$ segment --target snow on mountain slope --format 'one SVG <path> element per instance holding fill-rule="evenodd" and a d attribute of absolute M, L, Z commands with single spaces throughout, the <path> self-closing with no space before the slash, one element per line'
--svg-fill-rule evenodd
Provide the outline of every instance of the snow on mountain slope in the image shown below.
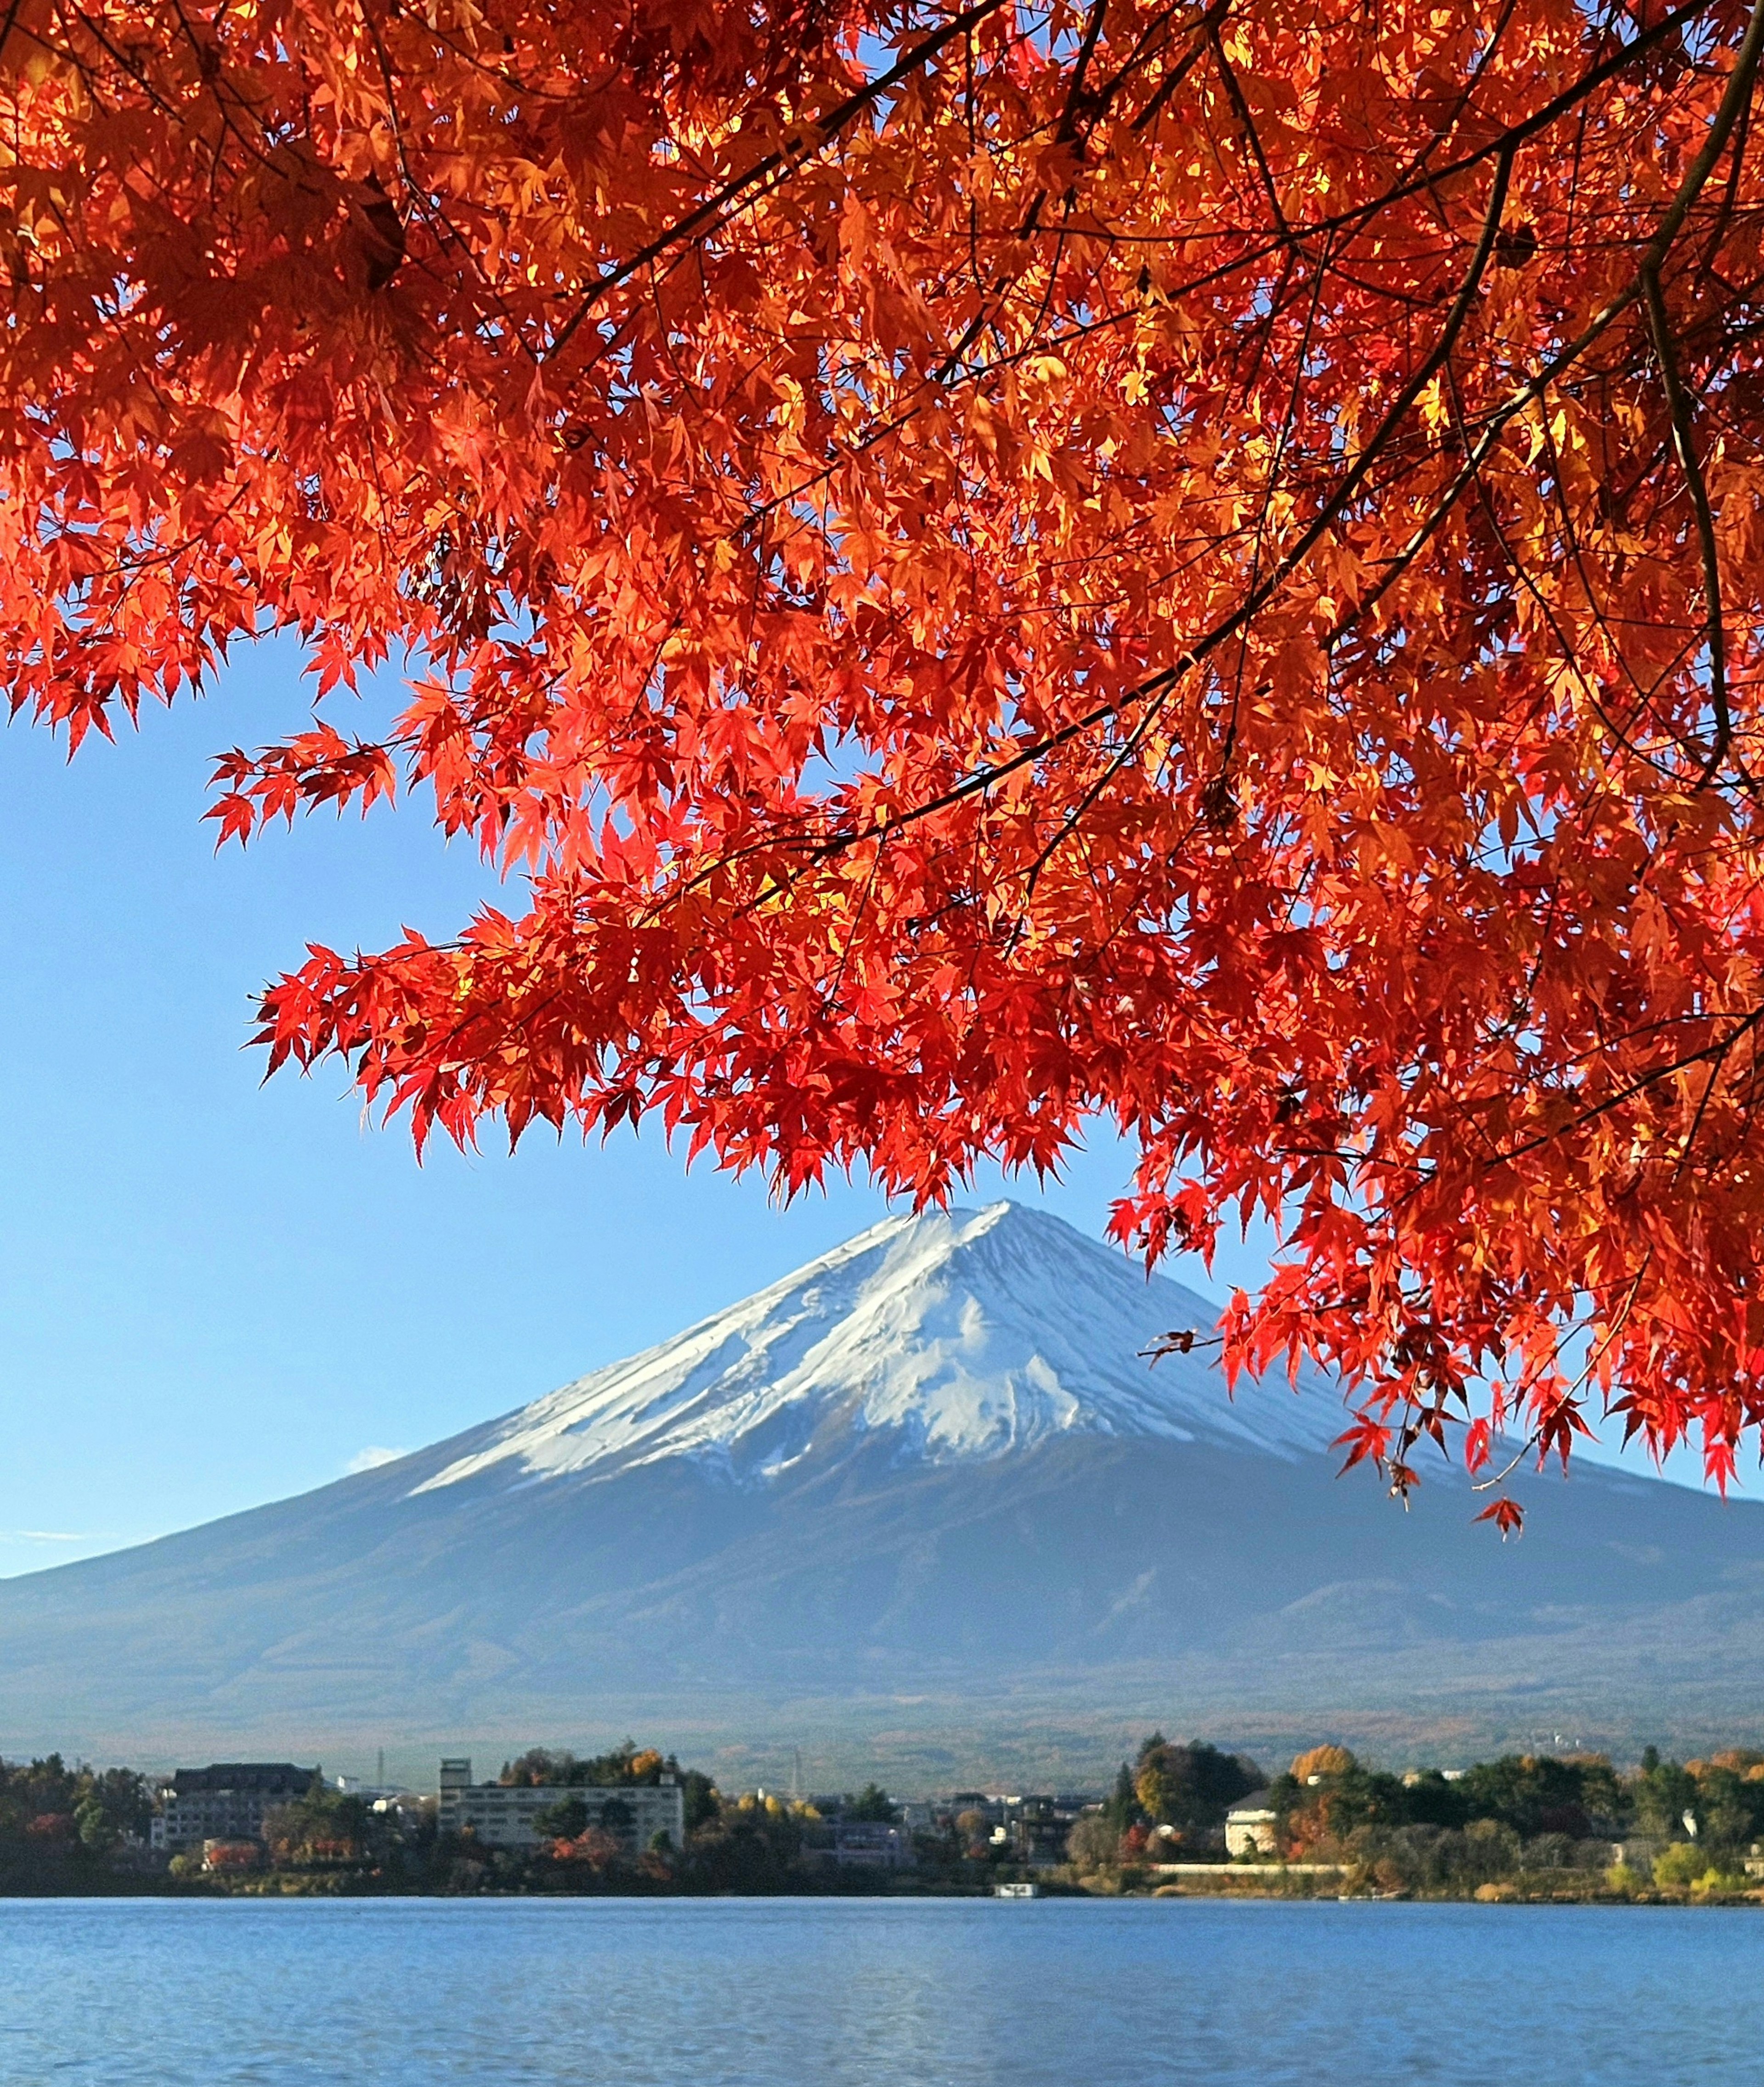
<path fill-rule="evenodd" d="M 737 1750 L 842 1733 L 848 1774 L 981 1778 L 1033 1733 L 1098 1732 L 1096 1762 L 1118 1760 L 1119 1733 L 1173 1714 L 1304 1739 L 1364 1718 L 1484 1736 L 1495 1753 L 1557 1718 L 1638 1747 L 1667 1705 L 1697 1745 L 1753 1727 L 1764 1694 L 1764 1509 L 1593 1467 L 1527 1485 L 1526 1541 L 1503 1546 L 1473 1521 L 1476 1504 L 1436 1458 L 1411 1513 L 1317 1449 L 1342 1426 L 1340 1400 L 1329 1383 L 1247 1385 L 1229 1402 L 1213 1349 L 1150 1365 L 1137 1352 L 1170 1327 L 1207 1329 L 1217 1308 L 1044 1215 L 1003 1206 L 886 1223 L 752 1299 L 643 1355 L 396 1462 L 132 1549 L 0 1583 L 0 1751 L 288 1757 L 425 1735 L 442 1752 L 643 1731 Z"/>
<path fill-rule="evenodd" d="M 449 1445 L 464 1449 L 414 1490 L 430 1492 L 485 1474 L 518 1483 L 579 1474 L 596 1478 L 674 1457 L 708 1460 L 750 1482 L 774 1478 L 806 1456 L 886 1433 L 901 1457 L 933 1462 L 993 1457 L 1070 1434 L 1153 1437 L 1258 1449 L 1287 1459 L 1323 1448 L 1342 1427 L 1339 1398 L 1322 1378 L 1310 1374 L 1299 1398 L 1282 1382 L 1244 1386 L 1229 1400 L 1212 1350 L 1149 1364 L 1138 1352 L 1168 1328 L 1209 1332 L 1218 1308 L 1047 1216 L 1004 1201 L 987 1208 L 887 1219 L 757 1295 L 635 1357 L 600 1370 Z"/>

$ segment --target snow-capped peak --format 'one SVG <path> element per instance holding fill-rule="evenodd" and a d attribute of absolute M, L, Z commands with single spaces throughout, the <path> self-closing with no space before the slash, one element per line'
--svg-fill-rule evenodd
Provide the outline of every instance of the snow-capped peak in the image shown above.
<path fill-rule="evenodd" d="M 502 1468 L 510 1479 L 602 1475 L 673 1457 L 714 1459 L 749 1480 L 772 1478 L 818 1447 L 834 1450 L 856 1436 L 889 1435 L 900 1453 L 933 1461 L 1000 1456 L 1060 1436 L 1082 1433 L 1207 1441 L 1288 1457 L 1322 1448 L 1341 1427 L 1339 1398 L 1314 1376 L 1297 1398 L 1281 1382 L 1245 1386 L 1230 1401 L 1213 1350 L 1150 1364 L 1138 1354 L 1161 1332 L 1181 1326 L 1210 1332 L 1218 1307 L 1083 1236 L 1056 1218 L 1003 1201 L 987 1208 L 889 1218 L 750 1298 L 639 1355 L 597 1371 L 463 1438 L 460 1453 L 415 1490 L 425 1492 Z"/>

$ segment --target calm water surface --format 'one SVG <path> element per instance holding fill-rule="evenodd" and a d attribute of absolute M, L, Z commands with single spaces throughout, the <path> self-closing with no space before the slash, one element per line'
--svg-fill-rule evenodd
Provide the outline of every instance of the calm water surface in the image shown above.
<path fill-rule="evenodd" d="M 588 2082 L 626 2087 L 1137 2087 L 1142 2083 L 1527 2083 L 1544 2087 L 1759 2087 L 1764 2065 L 1764 1915 L 1743 1910 L 1153 1902 L 805 1901 L 0 1902 L 0 2083 L 13 2087 L 556 2087 Z"/>

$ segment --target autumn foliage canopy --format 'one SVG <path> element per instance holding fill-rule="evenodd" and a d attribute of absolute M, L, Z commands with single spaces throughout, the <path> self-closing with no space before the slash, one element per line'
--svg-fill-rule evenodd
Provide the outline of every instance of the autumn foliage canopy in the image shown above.
<path fill-rule="evenodd" d="M 1047 1168 L 1099 1115 L 1137 1141 L 1139 1171 L 1115 1227 L 1156 1256 L 1260 1210 L 1283 1227 L 1274 1278 L 1226 1322 L 1232 1368 L 1314 1353 L 1358 1388 L 1351 1447 L 1406 1485 L 1423 1434 L 1489 1470 L 1501 1438 L 1565 1453 L 1587 1401 L 1612 1400 L 1658 1448 L 1694 1432 L 1718 1479 L 1764 1419 L 1764 215 L 1756 92 L 1764 15 L 1732 0 L 6 0 L 0 8 L 0 655 L 11 706 L 80 737 L 210 681 L 229 647 L 275 629 L 307 640 L 318 704 L 310 732 L 220 762 L 214 813 L 224 839 L 299 809 L 418 792 L 508 871 L 519 903 L 372 955 L 318 950 L 263 1000 L 271 1061 L 345 1057 L 366 1095 L 428 1132 L 660 1120 L 689 1146 L 797 1189 L 856 1162 L 895 1192 L 941 1197 L 979 1155 Z M 410 684 L 389 735 L 351 734 L 352 677 L 390 657 Z"/>

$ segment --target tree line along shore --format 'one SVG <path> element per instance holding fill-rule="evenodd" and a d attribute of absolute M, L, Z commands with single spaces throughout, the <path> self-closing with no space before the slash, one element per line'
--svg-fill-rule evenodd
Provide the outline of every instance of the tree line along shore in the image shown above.
<path fill-rule="evenodd" d="M 1764 1751 L 1730 1747 L 1683 1763 L 1650 1748 L 1627 1769 L 1601 1754 L 1510 1755 L 1460 1769 L 1385 1770 L 1364 1764 L 1347 1748 L 1327 1743 L 1299 1754 L 1284 1773 L 1266 1779 L 1252 1761 L 1153 1736 L 1121 1770 L 1107 1803 L 1074 1825 L 1066 1850 L 1071 1871 L 1088 1891 L 1224 1892 L 1494 1900 L 1764 1902 Z M 1223 1850 L 1221 1826 L 1235 1819 L 1234 1846 Z"/>
<path fill-rule="evenodd" d="M 443 1831 L 434 1797 L 404 1792 L 369 1797 L 316 1778 L 305 1794 L 266 1813 L 259 1842 L 162 1853 L 150 1845 L 160 1780 L 127 1768 L 70 1765 L 58 1754 L 0 1766 L 0 1893 L 10 1895 L 968 1894 L 1031 1881 L 1045 1891 L 1106 1896 L 1218 1894 L 1715 1904 L 1764 1903 L 1764 1751 L 1735 1747 L 1680 1763 L 1651 1748 L 1626 1768 L 1600 1754 L 1513 1755 L 1459 1769 L 1384 1770 L 1331 1743 L 1310 1748 L 1271 1778 L 1248 1756 L 1151 1735 L 1104 1795 L 1050 1801 L 967 1795 L 903 1806 L 873 1783 L 857 1793 L 809 1800 L 720 1790 L 711 1777 L 633 1742 L 596 1757 L 536 1748 L 502 1766 L 500 1784 L 556 1790 L 532 1847 L 485 1846 L 472 1831 Z M 684 1834 L 638 1848 L 592 1825 L 574 1790 L 631 1788 L 669 1781 L 681 1786 Z M 888 1863 L 848 1864 L 836 1859 L 844 1837 L 863 1824 L 897 1827 Z"/>

